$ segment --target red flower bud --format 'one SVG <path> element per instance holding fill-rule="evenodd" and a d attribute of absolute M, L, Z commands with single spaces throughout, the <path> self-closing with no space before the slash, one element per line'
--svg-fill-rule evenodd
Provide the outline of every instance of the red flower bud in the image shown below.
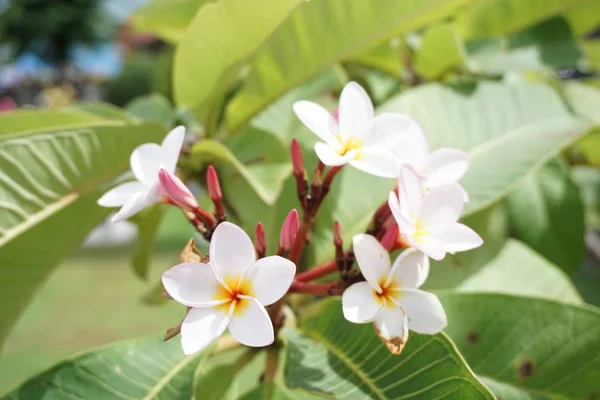
<path fill-rule="evenodd" d="M 299 216 L 297 210 L 293 209 L 287 216 L 282 225 L 280 233 L 279 246 L 279 254 L 289 251 L 296 238 L 297 233 L 299 228 Z"/>
<path fill-rule="evenodd" d="M 305 172 L 304 164 L 303 163 L 303 159 L 300 146 L 297 140 L 293 138 L 291 145 L 291 155 L 293 167 L 293 174 L 297 177 L 303 177 Z"/>
<path fill-rule="evenodd" d="M 223 198 L 218 177 L 215 169 L 212 165 L 208 167 L 207 172 L 206 179 L 209 195 L 212 201 L 216 203 L 222 201 L 222 197 Z"/>
<path fill-rule="evenodd" d="M 334 244 L 336 248 L 338 247 L 342 247 L 343 245 L 343 241 L 341 227 L 337 219 L 334 223 L 333 233 L 334 237 Z"/>
<path fill-rule="evenodd" d="M 264 229 L 263 224 L 259 222 L 256 227 L 255 236 L 255 247 L 259 258 L 263 258 L 265 256 L 266 252 L 266 246 Z"/>
<path fill-rule="evenodd" d="M 385 231 L 384 235 L 381 240 L 382 245 L 388 252 L 397 249 L 401 247 L 399 234 L 399 230 L 398 226 L 395 222 Z"/>
<path fill-rule="evenodd" d="M 196 199 L 194 196 L 184 183 L 176 176 L 170 173 L 162 167 L 159 172 L 159 179 L 162 191 L 173 203 L 183 209 L 190 211 L 197 209 L 199 207 Z"/>

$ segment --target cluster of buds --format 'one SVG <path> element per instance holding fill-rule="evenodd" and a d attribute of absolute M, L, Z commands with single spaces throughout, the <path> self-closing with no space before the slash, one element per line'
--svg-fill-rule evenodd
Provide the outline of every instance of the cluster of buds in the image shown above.
<path fill-rule="evenodd" d="M 161 144 L 144 144 L 135 149 L 131 157 L 131 169 L 136 181 L 124 183 L 107 192 L 99 201 L 100 206 L 122 207 L 112 220 L 126 219 L 150 204 L 166 203 L 180 208 L 201 235 L 209 242 L 209 255 L 202 258 L 191 240 L 182 254 L 181 262 L 164 273 L 162 281 L 169 297 L 187 307 L 187 314 L 181 323 L 167 332 L 167 339 L 181 333 L 183 350 L 187 355 L 202 350 L 227 330 L 240 343 L 250 346 L 266 346 L 272 344 L 283 322 L 282 307 L 289 292 L 321 296 L 342 295 L 342 311 L 347 320 L 354 323 L 373 323 L 375 332 L 394 354 L 399 354 L 407 341 L 409 329 L 422 334 L 436 334 L 447 325 L 446 315 L 436 296 L 419 289 L 429 275 L 429 257 L 439 261 L 447 254 L 471 249 L 482 245 L 481 237 L 458 221 L 468 195 L 457 182 L 467 170 L 469 163 L 467 154 L 454 149 L 440 149 L 429 154 L 427 142 L 418 124 L 407 116 L 389 113 L 375 116 L 370 98 L 358 84 L 351 82 L 342 91 L 339 108 L 332 114 L 317 104 L 305 101 L 295 103 L 293 109 L 299 119 L 322 140 L 313 147 L 319 159 L 309 182 L 299 142 L 292 140 L 290 150 L 300 212 L 292 209 L 282 223 L 276 255 L 268 256 L 264 226 L 260 221 L 256 226 L 254 243 L 242 229 L 226 220 L 223 196 L 216 170 L 209 165 L 206 175 L 207 190 L 214 207 L 212 214 L 200 207 L 195 197 L 175 172 L 185 132 L 181 126 L 170 132 Z M 333 227 L 333 259 L 327 262 L 295 273 L 312 226 L 336 176 L 346 164 L 376 176 L 395 179 L 396 185 L 385 202 L 376 210 L 366 233 L 355 234 L 345 250 L 341 224 L 335 220 Z M 314 282 L 337 272 L 337 278 Z M 389 253 L 399 250 L 399 254 L 393 263 Z"/>

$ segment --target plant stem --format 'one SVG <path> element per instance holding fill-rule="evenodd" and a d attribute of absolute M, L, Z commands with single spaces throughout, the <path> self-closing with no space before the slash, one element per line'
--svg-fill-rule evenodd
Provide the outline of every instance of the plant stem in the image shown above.
<path fill-rule="evenodd" d="M 339 287 L 339 282 L 321 283 L 313 283 L 297 281 L 294 281 L 290 288 L 290 292 L 294 292 L 301 293 L 317 295 L 321 296 L 338 295 L 342 293 L 343 289 Z"/>
<path fill-rule="evenodd" d="M 267 349 L 266 364 L 264 376 L 265 382 L 274 382 L 277 373 L 279 361 L 279 347 L 271 347 Z"/>
<path fill-rule="evenodd" d="M 336 260 L 331 260 L 324 263 L 313 267 L 297 275 L 296 276 L 295 280 L 304 282 L 309 281 L 320 278 L 327 275 L 338 271 Z"/>

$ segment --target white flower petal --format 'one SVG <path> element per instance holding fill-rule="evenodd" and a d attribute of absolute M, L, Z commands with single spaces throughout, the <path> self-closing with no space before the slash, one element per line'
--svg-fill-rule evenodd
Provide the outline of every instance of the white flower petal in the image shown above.
<path fill-rule="evenodd" d="M 352 285 L 345 290 L 342 297 L 342 305 L 344 317 L 349 321 L 355 323 L 364 323 L 373 321 L 384 306 L 384 303 L 379 301 L 375 291 L 368 282 L 359 282 Z"/>
<path fill-rule="evenodd" d="M 232 317 L 229 327 L 229 331 L 233 337 L 243 345 L 254 347 L 262 347 L 272 344 L 274 340 L 274 332 L 271 320 L 265 308 L 260 304 L 258 300 L 248 296 L 244 296 L 238 303 Z"/>
<path fill-rule="evenodd" d="M 169 132 L 163 141 L 161 146 L 162 150 L 162 162 L 166 170 L 171 173 L 174 173 L 180 153 L 184 141 L 185 133 L 185 127 L 179 126 Z"/>
<path fill-rule="evenodd" d="M 429 272 L 429 259 L 424 253 L 415 248 L 409 248 L 402 252 L 395 261 L 390 272 L 386 286 L 390 284 L 393 281 L 405 288 L 418 288 L 424 283 L 428 276 Z"/>
<path fill-rule="evenodd" d="M 125 220 L 129 218 L 148 206 L 153 204 L 146 201 L 148 193 L 148 189 L 141 191 L 139 191 L 131 197 L 127 201 L 119 211 L 112 217 L 111 222 L 117 222 Z"/>
<path fill-rule="evenodd" d="M 346 137 L 359 136 L 361 132 L 368 130 L 370 122 L 373 118 L 373 105 L 367 93 L 360 85 L 355 82 L 350 82 L 343 87 L 339 102 L 339 127 L 341 136 Z"/>
<path fill-rule="evenodd" d="M 331 166 L 338 166 L 346 164 L 355 158 L 356 154 L 355 150 L 351 150 L 347 152 L 344 156 L 339 155 L 329 144 L 321 142 L 315 144 L 314 148 L 318 158 L 326 165 Z"/>
<path fill-rule="evenodd" d="M 245 281 L 250 280 L 253 295 L 262 305 L 267 306 L 277 301 L 287 292 L 293 281 L 296 270 L 295 264 L 287 259 L 279 256 L 270 256 L 258 260 L 250 269 L 244 278 Z"/>
<path fill-rule="evenodd" d="M 384 113 L 374 118 L 371 123 L 369 130 L 359 137 L 364 147 L 373 145 L 389 151 L 391 149 L 396 147 L 404 141 L 406 136 L 409 132 L 411 126 L 414 122 L 407 116 L 401 114 L 389 113 Z"/>
<path fill-rule="evenodd" d="M 418 123 L 412 120 L 408 124 L 408 131 L 400 145 L 396 146 L 393 151 L 394 155 L 397 156 L 402 163 L 410 165 L 417 169 L 423 165 L 429 153 L 428 144 L 424 133 Z"/>
<path fill-rule="evenodd" d="M 363 148 L 359 150 L 359 156 L 350 162 L 351 165 L 369 174 L 382 177 L 394 178 L 394 177 L 398 176 L 401 166 L 397 159 L 389 152 L 375 147 L 370 147 L 368 148 Z"/>
<path fill-rule="evenodd" d="M 226 291 L 217 279 L 211 266 L 207 264 L 191 262 L 176 265 L 164 272 L 162 276 L 162 282 L 168 294 L 176 301 L 187 306 L 196 307 L 206 307 L 218 305 L 229 300 L 229 296 L 225 296 Z"/>
<path fill-rule="evenodd" d="M 97 202 L 101 206 L 106 207 L 110 207 L 123 206 L 127 201 L 130 198 L 140 191 L 144 191 L 146 187 L 142 183 L 137 181 L 123 183 L 115 187 L 104 194 Z"/>
<path fill-rule="evenodd" d="M 435 334 L 443 330 L 447 324 L 447 318 L 443 309 L 442 305 L 437 297 L 433 294 L 416 289 L 407 289 L 403 291 L 399 302 L 406 312 L 408 316 L 410 330 L 423 334 Z"/>
<path fill-rule="evenodd" d="M 216 228 L 211 239 L 209 250 L 211 264 L 215 270 L 218 279 L 224 282 L 241 282 L 241 279 L 256 260 L 254 247 L 248 235 L 239 227 L 229 222 L 222 222 Z"/>
<path fill-rule="evenodd" d="M 437 261 L 441 260 L 445 257 L 446 253 L 443 243 L 436 238 L 432 236 L 419 236 L 416 238 L 409 235 L 403 236 L 408 243 L 412 246 L 416 248 L 430 257 Z"/>
<path fill-rule="evenodd" d="M 401 308 L 397 307 L 386 307 L 377 317 L 374 321 L 376 327 L 379 331 L 380 335 L 389 340 L 396 338 L 400 338 L 407 335 L 408 331 L 408 324 L 406 320 L 407 318 Z"/>
<path fill-rule="evenodd" d="M 158 180 L 158 174 L 162 160 L 162 148 L 160 145 L 153 143 L 145 143 L 134 149 L 130 158 L 130 163 L 131 169 L 136 179 L 150 186 Z"/>
<path fill-rule="evenodd" d="M 353 237 L 353 247 L 356 260 L 363 275 L 372 288 L 381 294 L 381 288 L 380 284 L 386 280 L 391 268 L 391 261 L 388 253 L 374 236 L 364 234 L 358 234 Z"/>
<path fill-rule="evenodd" d="M 404 165 L 399 180 L 399 201 L 401 213 L 413 223 L 419 215 L 419 210 L 421 209 L 423 201 L 423 185 L 420 178 L 412 167 Z"/>
<path fill-rule="evenodd" d="M 447 225 L 431 228 L 429 234 L 443 243 L 445 251 L 451 253 L 470 250 L 480 246 L 483 244 L 483 239 L 473 230 L 464 224 L 458 223 L 453 223 Z"/>
<path fill-rule="evenodd" d="M 388 197 L 388 205 L 399 227 L 399 229 L 402 234 L 411 235 L 415 232 L 415 228 L 414 224 L 402 215 L 399 202 L 398 197 L 392 190 Z"/>
<path fill-rule="evenodd" d="M 456 222 L 459 218 L 464 206 L 464 201 L 463 192 L 458 184 L 454 183 L 450 183 L 435 187 L 426 194 L 421 208 L 419 213 L 418 218 L 422 227 L 427 227 L 428 231 L 432 227 L 445 225 Z"/>
<path fill-rule="evenodd" d="M 457 149 L 447 148 L 443 148 L 433 151 L 427 158 L 423 166 L 419 167 L 419 172 L 426 177 L 425 183 L 429 187 L 434 187 L 446 183 L 457 182 L 468 170 L 470 162 L 470 156 L 466 153 Z"/>
<path fill-rule="evenodd" d="M 220 336 L 225 330 L 229 321 L 230 315 L 221 310 L 211 307 L 206 308 L 193 308 L 189 311 L 182 324 L 181 329 L 181 341 L 184 354 L 189 355 L 200 351 L 206 348 Z"/>
<path fill-rule="evenodd" d="M 293 109 L 296 115 L 306 127 L 314 133 L 322 140 L 331 146 L 338 148 L 341 145 L 335 136 L 338 132 L 338 125 L 333 115 L 319 104 L 307 101 L 298 101 L 293 104 Z"/>

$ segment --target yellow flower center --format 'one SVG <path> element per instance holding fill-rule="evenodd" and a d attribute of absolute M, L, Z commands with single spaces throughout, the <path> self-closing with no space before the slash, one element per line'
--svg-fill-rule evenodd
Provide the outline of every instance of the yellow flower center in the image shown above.
<path fill-rule="evenodd" d="M 223 279 L 224 283 L 231 289 L 229 290 L 221 284 L 219 287 L 213 298 L 216 300 L 228 300 L 215 308 L 219 309 L 226 314 L 228 313 L 232 303 L 234 303 L 234 315 L 241 315 L 248 306 L 250 301 L 240 297 L 240 295 L 244 296 L 255 297 L 252 286 L 252 282 L 249 280 L 241 280 L 242 276 L 238 275 L 234 276 L 226 275 Z"/>
<path fill-rule="evenodd" d="M 362 142 L 358 139 L 354 137 L 345 138 L 338 134 L 337 138 L 341 146 L 337 153 L 342 156 L 348 153 L 349 151 L 354 150 L 356 151 L 355 159 L 359 159 L 361 156 L 360 148 L 362 147 Z"/>
<path fill-rule="evenodd" d="M 382 290 L 380 294 L 373 288 L 373 293 L 377 300 L 379 304 L 383 304 L 385 301 L 386 307 L 391 308 L 395 307 L 397 299 L 400 297 L 401 293 L 400 294 L 401 283 L 393 280 L 387 285 L 386 284 L 387 278 L 384 278 L 378 283 Z"/>

